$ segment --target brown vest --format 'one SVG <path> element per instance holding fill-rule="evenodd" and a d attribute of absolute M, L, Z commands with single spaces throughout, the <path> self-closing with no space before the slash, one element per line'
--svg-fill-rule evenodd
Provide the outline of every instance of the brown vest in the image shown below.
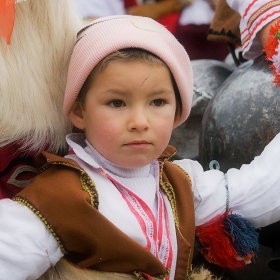
<path fill-rule="evenodd" d="M 88 175 L 75 161 L 44 152 L 40 157 L 40 161 L 45 161 L 44 170 L 40 175 L 36 176 L 34 180 L 29 186 L 19 193 L 13 199 L 29 207 L 42 221 L 56 239 L 67 259 L 78 266 L 108 272 L 116 272 L 134 274 L 143 272 L 155 277 L 162 278 L 166 277 L 168 271 L 158 259 L 143 247 L 122 232 L 98 211 L 98 195 L 94 183 Z M 167 160 L 176 152 L 173 147 L 169 146 L 159 159 L 162 163 L 161 168 L 160 184 L 171 204 L 175 221 L 178 246 L 178 252 L 175 276 L 176 280 L 186 279 L 186 275 L 190 272 L 194 245 L 195 229 L 193 197 L 190 180 L 187 174 L 179 167 Z"/>

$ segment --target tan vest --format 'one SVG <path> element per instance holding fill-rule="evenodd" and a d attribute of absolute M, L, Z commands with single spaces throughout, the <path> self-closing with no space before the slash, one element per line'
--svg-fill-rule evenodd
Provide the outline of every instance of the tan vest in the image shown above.
<path fill-rule="evenodd" d="M 155 256 L 121 231 L 98 211 L 98 195 L 93 181 L 88 175 L 75 161 L 44 152 L 40 156 L 40 161 L 45 162 L 42 173 L 36 177 L 28 187 L 16 195 L 13 199 L 29 207 L 41 220 L 54 236 L 66 258 L 71 262 L 81 267 L 107 272 L 127 273 L 135 275 L 145 273 L 158 278 L 163 278 L 167 276 L 168 270 Z M 194 245 L 195 229 L 193 196 L 189 176 L 181 168 L 167 160 L 176 152 L 175 148 L 169 146 L 158 160 L 162 162 L 161 166 L 160 183 L 169 200 L 172 208 L 175 221 L 178 247 L 177 264 L 175 274 L 175 280 L 186 279 L 186 275 L 190 272 Z"/>

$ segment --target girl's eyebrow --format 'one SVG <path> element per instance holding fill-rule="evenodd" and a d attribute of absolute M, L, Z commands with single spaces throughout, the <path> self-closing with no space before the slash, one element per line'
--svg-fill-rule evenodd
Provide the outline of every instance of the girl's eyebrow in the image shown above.
<path fill-rule="evenodd" d="M 151 96 L 164 95 L 166 95 L 175 94 L 174 90 L 166 89 L 161 89 L 159 90 L 153 91 L 149 94 L 147 95 Z"/>
<path fill-rule="evenodd" d="M 100 93 L 114 94 L 119 95 L 125 95 L 126 93 L 126 92 L 121 90 L 115 89 L 108 89 L 105 91 Z"/>
<path fill-rule="evenodd" d="M 173 88 L 172 90 L 168 89 L 161 89 L 153 91 L 152 91 L 147 95 L 150 96 L 154 95 L 169 94 L 175 94 Z M 115 89 L 108 89 L 105 91 L 100 93 L 120 95 L 125 96 L 123 95 L 131 94 L 121 90 Z"/>

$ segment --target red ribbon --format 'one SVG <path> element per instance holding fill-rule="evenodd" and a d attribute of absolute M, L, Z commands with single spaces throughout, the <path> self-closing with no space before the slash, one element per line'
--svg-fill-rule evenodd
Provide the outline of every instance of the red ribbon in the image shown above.
<path fill-rule="evenodd" d="M 0 0 L 0 37 L 3 37 L 7 44 L 10 44 L 10 41 L 14 25 L 15 15 L 15 0 Z"/>

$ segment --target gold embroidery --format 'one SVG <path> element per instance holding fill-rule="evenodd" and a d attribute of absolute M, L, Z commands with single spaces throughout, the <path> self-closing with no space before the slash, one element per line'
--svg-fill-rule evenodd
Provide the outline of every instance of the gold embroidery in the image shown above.
<path fill-rule="evenodd" d="M 187 268 L 189 273 L 191 273 L 193 269 L 192 268 L 191 258 L 192 252 L 192 247 L 190 247 L 188 259 L 187 264 Z M 192 182 L 189 174 L 180 166 L 176 164 L 174 164 L 178 167 L 183 171 L 188 178 L 191 186 L 192 188 Z"/>
<path fill-rule="evenodd" d="M 186 241 L 186 240 L 180 230 L 179 225 L 179 221 L 176 208 L 176 199 L 175 195 L 174 190 L 171 184 L 163 181 L 163 171 L 164 163 L 170 159 L 173 155 L 171 157 L 164 159 L 165 160 L 161 163 L 160 172 L 160 184 L 163 190 L 167 196 L 169 201 L 170 202 L 174 218 L 175 225 L 181 238 Z M 190 248 L 188 257 L 187 266 L 187 270 L 189 274 L 192 270 L 191 257 L 192 252 L 192 248 Z M 174 164 L 175 165 L 182 170 L 189 180 L 192 187 L 192 182 L 190 177 L 188 173 L 182 168 L 178 165 Z"/>
<path fill-rule="evenodd" d="M 87 192 L 90 197 L 91 203 L 91 205 L 98 209 L 99 201 L 98 193 L 96 189 L 96 187 L 93 181 L 87 173 L 81 168 L 69 163 L 61 162 L 52 162 L 53 165 L 61 165 L 69 167 L 79 171 L 80 175 L 80 179 L 81 185 L 83 190 Z"/>
<path fill-rule="evenodd" d="M 59 162 L 52 162 L 51 164 L 47 163 L 43 165 L 40 169 L 40 173 L 44 172 L 46 170 L 53 165 L 61 165 L 69 167 L 79 171 L 80 175 L 80 179 L 81 185 L 84 191 L 86 191 L 90 197 L 91 203 L 93 207 L 98 208 L 99 202 L 98 194 L 94 183 L 86 172 L 82 169 L 69 163 Z M 46 227 L 54 237 L 58 243 L 61 250 L 63 254 L 67 254 L 67 251 L 62 241 L 54 230 L 52 226 L 43 215 L 40 211 L 35 208 L 28 200 L 19 196 L 14 196 L 13 200 L 26 206 L 37 215 L 39 219 L 43 222 Z"/>
<path fill-rule="evenodd" d="M 26 206 L 32 211 L 33 211 L 36 216 L 43 222 L 46 227 L 51 233 L 54 237 L 58 243 L 61 250 L 63 254 L 67 254 L 65 247 L 62 242 L 58 235 L 56 233 L 51 225 L 39 210 L 37 210 L 33 205 L 32 206 L 28 200 L 19 196 L 17 196 L 13 198 L 13 201 L 15 201 Z"/>
<path fill-rule="evenodd" d="M 242 42 L 242 44 L 243 46 L 246 42 L 247 41 L 249 40 L 250 36 L 248 33 L 243 39 Z"/>
<path fill-rule="evenodd" d="M 80 179 L 83 190 L 84 190 L 89 194 L 91 201 L 91 205 L 98 209 L 99 201 L 98 193 L 96 189 L 96 187 L 93 181 L 85 171 L 82 175 L 81 173 Z"/>
<path fill-rule="evenodd" d="M 192 188 L 192 183 L 190 175 L 180 166 L 176 164 L 173 165 L 175 165 L 183 171 L 184 174 L 185 172 L 185 174 L 188 178 Z"/>
<path fill-rule="evenodd" d="M 136 278 L 138 280 L 144 280 L 151 279 L 147 277 L 141 272 L 139 271 L 134 271 L 133 274 Z M 167 269 L 167 272 L 163 274 L 158 274 L 154 276 L 156 277 L 152 277 L 152 279 L 163 279 L 169 276 L 170 274 L 170 269 Z"/>
<path fill-rule="evenodd" d="M 163 279 L 169 276 L 170 274 L 170 270 L 171 269 L 167 268 L 167 272 L 163 274 L 158 274 L 154 277 L 161 279 Z"/>
<path fill-rule="evenodd" d="M 41 167 L 39 169 L 40 174 L 41 173 L 45 171 L 50 167 L 52 166 L 50 165 L 52 164 L 46 163 Z"/>

